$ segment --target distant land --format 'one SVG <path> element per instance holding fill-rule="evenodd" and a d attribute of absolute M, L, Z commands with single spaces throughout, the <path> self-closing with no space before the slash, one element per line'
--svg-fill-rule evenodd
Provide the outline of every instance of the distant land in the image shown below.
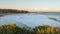
<path fill-rule="evenodd" d="M 12 14 L 16 13 L 14 14 L 21 13 L 19 14 L 24 13 L 31 13 L 40 14 L 44 14 L 49 15 L 47 14 L 52 15 L 60 15 L 60 12 L 46 12 L 40 11 L 42 12 L 38 11 L 31 11 L 23 10 L 11 9 L 0 9 L 0 17 L 8 14 Z"/>
<path fill-rule="evenodd" d="M 22 10 L 10 9 L 0 9 L 0 13 L 28 13 L 28 11 Z"/>
<path fill-rule="evenodd" d="M 0 17 L 8 14 L 20 13 L 29 13 L 29 11 L 22 10 L 10 9 L 0 9 Z"/>

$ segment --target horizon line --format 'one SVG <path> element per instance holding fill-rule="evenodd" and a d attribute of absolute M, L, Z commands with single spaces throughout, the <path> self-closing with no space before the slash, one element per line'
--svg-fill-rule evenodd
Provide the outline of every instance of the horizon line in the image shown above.
<path fill-rule="evenodd" d="M 40 11 L 45 12 L 60 12 L 60 10 L 58 9 L 44 9 L 46 10 L 42 9 L 25 9 L 13 8 L 0 8 L 1 9 L 12 9 L 19 10 L 23 10 L 33 12 L 37 11 L 35 12 L 42 12 Z"/>

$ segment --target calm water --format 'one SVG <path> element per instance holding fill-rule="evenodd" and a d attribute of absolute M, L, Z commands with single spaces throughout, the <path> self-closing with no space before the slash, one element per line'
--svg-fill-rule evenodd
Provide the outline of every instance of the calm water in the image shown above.
<path fill-rule="evenodd" d="M 0 17 L 0 24 L 13 24 L 13 23 L 17 24 L 21 23 L 26 25 L 30 27 L 34 27 L 40 25 L 50 25 L 59 27 L 60 26 L 60 22 L 50 19 L 48 18 L 51 17 L 55 18 L 60 19 L 60 16 L 58 15 L 45 14 L 40 14 L 32 13 L 28 13 L 26 14 L 11 14 Z"/>

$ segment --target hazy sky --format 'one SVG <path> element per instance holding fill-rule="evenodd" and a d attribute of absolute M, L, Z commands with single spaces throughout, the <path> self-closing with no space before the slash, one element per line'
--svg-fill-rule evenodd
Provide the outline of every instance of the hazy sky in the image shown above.
<path fill-rule="evenodd" d="M 7 8 L 12 9 L 20 9 L 29 10 L 33 10 L 36 11 L 34 10 L 43 11 L 60 11 L 59 8 L 60 10 L 60 0 L 0 0 L 0 8 L 5 8 L 9 9 Z"/>

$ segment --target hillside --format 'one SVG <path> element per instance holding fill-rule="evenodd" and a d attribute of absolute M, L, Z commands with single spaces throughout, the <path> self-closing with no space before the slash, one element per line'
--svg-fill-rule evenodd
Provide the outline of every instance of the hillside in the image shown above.
<path fill-rule="evenodd" d="M 11 9 L 0 9 L 0 13 L 28 13 L 28 11 L 21 10 Z"/>

